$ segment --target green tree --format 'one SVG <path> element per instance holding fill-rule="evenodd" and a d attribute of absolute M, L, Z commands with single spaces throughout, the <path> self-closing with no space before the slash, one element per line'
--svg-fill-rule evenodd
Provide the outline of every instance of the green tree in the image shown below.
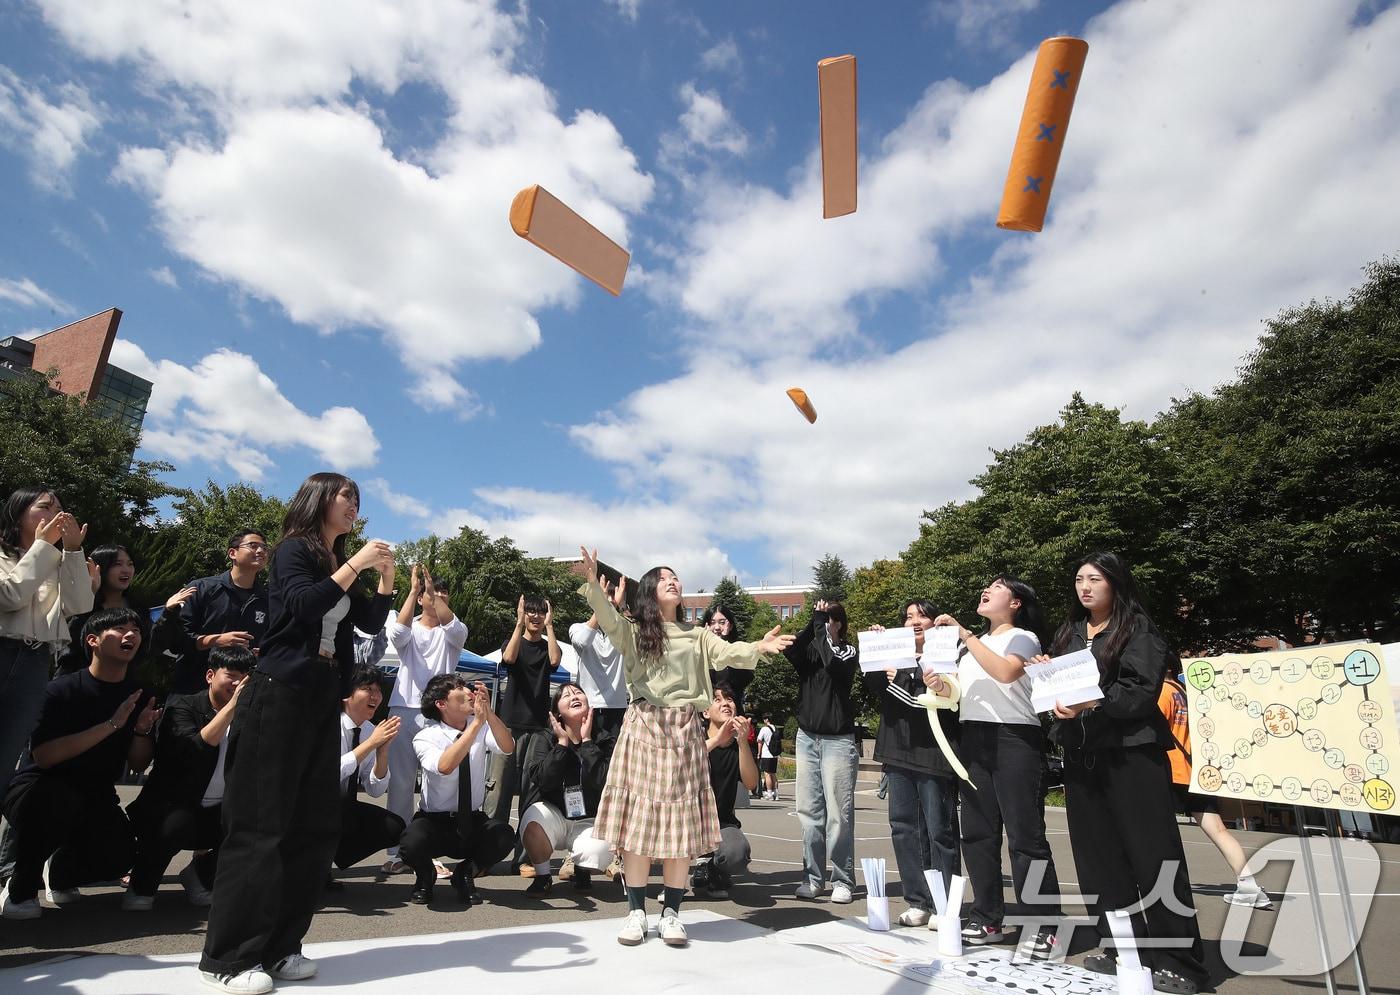
<path fill-rule="evenodd" d="M 1296 645 L 1314 639 L 1395 639 L 1400 611 L 1400 508 L 1395 484 L 1400 478 L 1400 259 L 1389 258 L 1368 267 L 1366 282 L 1343 301 L 1312 302 L 1283 312 L 1272 321 L 1234 380 L 1209 395 L 1193 394 L 1181 400 L 1160 420 L 1190 508 L 1179 538 L 1194 568 L 1185 589 L 1189 618 L 1201 650 L 1245 647 L 1262 634 L 1279 634 Z"/>
<path fill-rule="evenodd" d="M 557 638 L 566 642 L 568 625 L 585 620 L 591 615 L 584 598 L 577 592 L 583 581 L 566 566 L 550 559 L 529 557 L 505 537 L 493 539 L 478 530 L 463 526 L 456 536 L 445 538 L 431 536 L 397 545 L 396 604 L 401 604 L 410 587 L 412 565 L 433 563 L 435 575 L 445 578 L 451 585 L 450 606 L 469 628 L 468 649 L 483 655 L 500 648 L 513 631 L 520 594 L 539 594 L 548 599 L 553 609 L 553 622 Z"/>
<path fill-rule="evenodd" d="M 52 376 L 23 375 L 0 383 L 0 424 L 5 425 L 5 444 L 0 449 L 0 501 L 23 485 L 46 484 L 54 489 L 66 509 L 88 527 L 87 549 L 109 542 L 133 543 L 156 513 L 155 502 L 178 491 L 160 478 L 175 468 L 167 462 L 133 459 L 140 434 L 122 423 L 99 415 L 85 404 L 85 399 L 56 393 L 50 387 Z"/>
<path fill-rule="evenodd" d="M 806 598 L 809 605 L 817 600 L 836 601 L 844 602 L 847 595 L 847 589 L 851 579 L 851 573 L 842 559 L 837 555 L 829 553 L 821 557 L 813 569 L 814 590 Z"/>
<path fill-rule="evenodd" d="M 245 528 L 260 530 L 271 545 L 279 539 L 287 505 L 280 498 L 265 494 L 248 484 L 239 483 L 223 486 L 210 479 L 200 491 L 183 491 L 174 503 L 175 517 L 142 535 L 132 550 L 140 568 L 136 581 L 138 597 L 150 602 L 162 601 L 181 585 L 192 579 L 219 573 L 228 568 L 227 543 L 235 531 Z"/>

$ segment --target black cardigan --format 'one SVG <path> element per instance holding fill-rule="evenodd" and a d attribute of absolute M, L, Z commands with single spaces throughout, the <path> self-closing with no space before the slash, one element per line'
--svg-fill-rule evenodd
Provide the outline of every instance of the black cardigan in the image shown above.
<path fill-rule="evenodd" d="M 606 784 L 615 742 L 613 736 L 605 730 L 600 730 L 590 741 L 562 747 L 555 738 L 540 758 L 531 768 L 530 773 L 541 798 L 565 814 L 564 790 L 568 787 L 581 785 L 585 806 L 585 817 L 595 817 Z"/>
<path fill-rule="evenodd" d="M 797 711 L 798 727 L 810 735 L 845 735 L 854 733 L 854 711 L 851 694 L 854 676 L 858 668 L 858 649 L 849 643 L 838 649 L 833 647 L 826 630 L 827 612 L 814 611 L 807 626 L 784 653 L 795 669 L 799 680 Z"/>
<path fill-rule="evenodd" d="M 1070 720 L 1056 720 L 1050 732 L 1051 739 L 1067 751 L 1087 751 L 1147 746 L 1168 747 L 1171 733 L 1157 704 L 1168 665 L 1177 662 L 1157 629 L 1145 615 L 1138 615 L 1132 622 L 1133 632 L 1124 646 L 1116 666 L 1111 668 L 1098 656 L 1108 630 L 1098 633 L 1092 648 L 1100 673 L 1100 687 L 1104 693 L 1101 705 Z M 1087 647 L 1087 621 L 1080 620 L 1074 623 L 1065 646 L 1058 651 L 1060 655 L 1079 651 Z"/>
<path fill-rule="evenodd" d="M 353 628 L 372 635 L 382 630 L 393 596 L 365 593 L 357 580 L 346 592 L 331 578 L 332 571 L 317 555 L 307 539 L 291 539 L 279 543 L 270 561 L 268 584 L 268 626 L 262 638 L 256 670 L 296 688 L 301 688 L 317 667 L 328 666 L 319 654 L 322 619 L 347 594 L 351 600 L 350 610 L 336 630 L 334 654 L 339 676 L 339 697 L 348 696 L 350 678 L 355 663 Z"/>
<path fill-rule="evenodd" d="M 217 763 L 219 747 L 205 742 L 201 735 L 202 728 L 214 718 L 215 711 L 207 690 L 191 694 L 169 696 L 161 716 L 151 772 L 139 795 L 128 807 L 129 814 L 136 819 L 152 818 L 171 806 L 196 807 L 200 805 Z"/>

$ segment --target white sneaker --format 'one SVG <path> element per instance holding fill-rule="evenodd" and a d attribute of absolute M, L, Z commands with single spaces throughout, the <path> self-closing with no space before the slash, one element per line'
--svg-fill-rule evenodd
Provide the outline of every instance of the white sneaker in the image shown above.
<path fill-rule="evenodd" d="M 797 899 L 810 900 L 817 899 L 822 893 L 822 889 L 813 887 L 809 882 L 804 882 L 795 890 L 794 895 Z"/>
<path fill-rule="evenodd" d="M 646 913 L 642 910 L 630 910 L 617 937 L 618 942 L 623 945 L 632 946 L 638 945 L 645 941 L 648 929 L 648 924 Z"/>
<path fill-rule="evenodd" d="M 78 888 L 56 889 L 50 885 L 50 875 L 51 859 L 44 864 L 43 874 L 45 889 L 45 897 L 48 902 L 56 906 L 63 906 L 75 902 L 81 894 Z"/>
<path fill-rule="evenodd" d="M 658 925 L 658 934 L 667 946 L 683 947 L 688 945 L 688 937 L 684 926 L 675 910 L 669 909 L 664 909 Z"/>
<path fill-rule="evenodd" d="M 1250 906 L 1254 908 L 1267 910 L 1272 908 L 1272 902 L 1267 893 L 1258 889 L 1252 890 L 1241 888 L 1233 892 L 1221 896 L 1225 902 L 1234 905 Z"/>
<path fill-rule="evenodd" d="M 271 978 L 286 981 L 298 981 L 310 979 L 317 974 L 317 963 L 299 953 L 293 953 L 281 959 L 267 971 Z"/>
<path fill-rule="evenodd" d="M 210 907 L 212 903 L 212 892 L 204 886 L 198 875 L 194 863 L 189 863 L 179 876 L 179 880 L 184 889 L 190 904 L 199 907 Z"/>
<path fill-rule="evenodd" d="M 13 920 L 27 920 L 39 918 L 43 912 L 37 897 L 24 901 L 15 901 L 11 899 L 7 886 L 0 894 L 0 917 Z"/>
<path fill-rule="evenodd" d="M 127 890 L 123 897 L 121 906 L 123 911 L 132 912 L 147 912 L 153 910 L 155 895 L 146 896 Z"/>
<path fill-rule="evenodd" d="M 258 966 L 239 973 L 222 975 L 212 972 L 200 971 L 201 980 L 206 986 L 234 995 L 264 995 L 274 988 L 272 977 Z"/>
<path fill-rule="evenodd" d="M 852 894 L 850 888 L 843 884 L 838 883 L 833 885 L 830 900 L 834 904 L 848 904 L 852 902 Z"/>
<path fill-rule="evenodd" d="M 895 925 L 906 927 L 922 927 L 927 925 L 930 919 L 930 913 L 922 909 L 911 907 L 905 910 L 895 921 Z"/>

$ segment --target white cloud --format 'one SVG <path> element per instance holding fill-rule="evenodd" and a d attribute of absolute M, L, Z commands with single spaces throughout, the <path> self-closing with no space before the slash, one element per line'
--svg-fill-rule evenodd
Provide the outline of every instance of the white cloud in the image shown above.
<path fill-rule="evenodd" d="M 68 304 L 34 283 L 32 279 L 26 277 L 17 280 L 7 279 L 0 279 L 0 301 L 7 301 L 25 308 L 42 308 L 62 314 L 73 313 L 74 309 Z"/>
<path fill-rule="evenodd" d="M 633 22 L 638 20 L 642 0 L 607 0 L 608 4 L 616 9 L 621 16 Z"/>
<path fill-rule="evenodd" d="M 719 150 L 735 155 L 742 155 L 748 148 L 747 135 L 734 119 L 716 92 L 697 88 L 693 82 L 686 82 L 680 89 L 680 98 L 686 107 L 678 120 L 687 140 L 693 145 L 706 150 Z"/>
<path fill-rule="evenodd" d="M 377 477 L 367 481 L 365 487 L 370 493 L 384 502 L 394 513 L 408 517 L 422 519 L 431 518 L 432 510 L 428 504 L 409 495 L 395 491 L 387 480 Z"/>
<path fill-rule="evenodd" d="M 197 459 L 226 466 L 250 481 L 260 481 L 274 464 L 267 450 L 308 449 L 333 469 L 351 469 L 375 464 L 380 444 L 366 418 L 355 408 L 335 406 L 313 416 L 294 405 L 251 357 L 225 349 L 209 354 L 191 368 L 168 360 L 153 361 L 136 345 L 120 338 L 112 344 L 111 362 L 154 383 L 141 445 L 149 452 L 182 461 Z"/>
<path fill-rule="evenodd" d="M 290 318 L 325 331 L 364 325 L 381 330 L 415 378 L 411 395 L 419 404 L 470 413 L 477 404 L 453 374 L 463 360 L 518 357 L 539 344 L 535 311 L 574 304 L 589 289 L 577 275 L 513 235 L 506 220 L 509 203 L 521 186 L 540 182 L 616 240 L 626 245 L 629 217 L 648 202 L 654 186 L 607 117 L 585 109 L 563 120 L 547 87 L 514 68 L 525 15 L 501 13 L 489 2 L 325 0 L 296 4 L 226 0 L 201 4 L 193 14 L 173 7 L 135 12 L 125 3 L 46 0 L 45 12 L 70 43 L 96 59 L 133 59 L 154 82 L 201 101 L 220 123 L 217 133 L 185 138 L 164 148 L 128 148 L 121 156 L 114 176 L 149 195 L 168 245 L 216 277 L 285 309 Z M 410 154 L 392 150 L 380 110 L 349 97 L 352 80 L 384 95 L 411 80 L 436 88 L 450 108 L 439 142 Z"/>
<path fill-rule="evenodd" d="M 28 84 L 7 67 L 0 66 L 0 142 L 23 154 L 29 160 L 31 181 L 42 190 L 65 195 L 69 193 L 68 178 L 77 157 L 86 150 L 88 137 L 99 127 L 99 110 L 84 87 L 75 83 L 67 83 L 55 88 L 52 100 L 40 87 Z"/>
<path fill-rule="evenodd" d="M 1387 55 L 1400 47 L 1400 8 L 1358 27 L 1348 3 L 1299 7 L 1289 19 L 1268 17 L 1269 5 L 1124 4 L 1089 25 L 1090 54 L 1044 233 L 1001 233 L 992 226 L 1034 53 L 980 89 L 934 83 L 893 133 L 867 142 L 858 214 L 822 222 L 814 154 L 786 190 L 716 182 L 705 194 L 677 269 L 680 303 L 710 349 L 677 378 L 639 390 L 613 407 L 617 414 L 573 429 L 586 451 L 615 467 L 623 495 L 658 492 L 688 505 L 696 537 L 765 543 L 774 562 L 810 563 L 829 549 L 856 563 L 892 554 L 916 535 L 919 513 L 964 495 L 990 454 L 1052 418 L 1074 390 L 1148 417 L 1182 394 L 1227 380 L 1271 314 L 1314 296 L 1341 296 L 1361 279 L 1361 265 L 1394 250 L 1400 204 L 1389 192 L 1400 169 L 1400 64 Z M 941 312 L 921 317 L 910 344 L 889 353 L 860 338 L 870 314 L 886 297 L 906 296 L 916 314 L 932 290 L 955 291 Z M 938 287 L 943 254 L 955 238 L 961 252 L 1000 239 L 992 260 L 958 288 Z M 809 390 L 820 416 L 810 427 L 792 409 L 782 390 L 797 385 Z M 1260 28 L 1246 40 L 1233 27 L 1242 16 Z M 733 458 L 714 463 L 717 439 L 732 445 Z M 677 410 L 703 429 L 675 432 Z"/>
<path fill-rule="evenodd" d="M 736 42 L 731 36 L 718 42 L 700 54 L 700 67 L 706 71 L 738 74 L 742 66 L 740 53 Z"/>
<path fill-rule="evenodd" d="M 179 285 L 178 279 L 168 266 L 163 266 L 155 269 L 148 270 L 148 273 L 156 282 L 168 287 L 178 289 Z"/>
<path fill-rule="evenodd" d="M 1039 6 L 1041 0 L 934 0 L 932 11 L 936 19 L 953 24 L 958 44 L 966 48 L 1000 50 L 1009 46 L 1019 20 Z"/>

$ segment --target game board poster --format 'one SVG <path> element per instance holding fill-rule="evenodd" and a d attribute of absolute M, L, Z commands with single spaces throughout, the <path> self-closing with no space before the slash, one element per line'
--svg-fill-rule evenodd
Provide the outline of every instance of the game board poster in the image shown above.
<path fill-rule="evenodd" d="M 1182 660 L 1188 701 L 1192 760 L 1192 791 L 1224 798 L 1303 805 L 1363 813 L 1396 812 L 1396 781 L 1400 763 L 1396 720 L 1381 646 L 1348 642 L 1257 654 L 1238 654 Z"/>

